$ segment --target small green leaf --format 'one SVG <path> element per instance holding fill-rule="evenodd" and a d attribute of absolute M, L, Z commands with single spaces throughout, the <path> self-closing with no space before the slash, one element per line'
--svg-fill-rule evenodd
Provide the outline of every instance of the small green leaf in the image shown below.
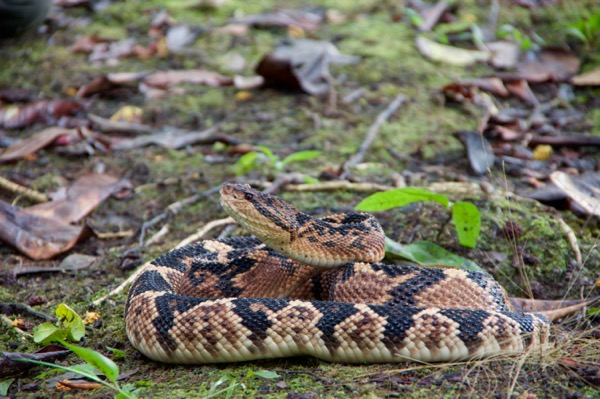
<path fill-rule="evenodd" d="M 301 151 L 289 155 L 286 157 L 281 161 L 283 166 L 285 166 L 290 163 L 304 161 L 318 157 L 322 153 L 319 151 Z"/>
<path fill-rule="evenodd" d="M 47 344 L 53 342 L 57 342 L 66 339 L 69 334 L 69 330 L 56 327 L 53 323 L 47 322 L 42 324 L 35 328 L 33 335 L 34 342 L 42 344 Z"/>
<path fill-rule="evenodd" d="M 402 189 L 397 189 L 375 193 L 367 197 L 356 206 L 356 210 L 369 212 L 376 211 L 381 211 L 397 207 L 405 206 L 412 203 L 420 201 L 433 201 L 441 204 L 446 207 L 448 207 L 449 201 L 447 197 L 443 195 L 434 193 L 425 189 L 411 188 L 400 188 Z"/>
<path fill-rule="evenodd" d="M 568 28 L 567 26 L 566 32 L 572 36 L 573 36 L 585 43 L 589 43 L 588 39 L 584 33 L 577 27 L 573 26 L 569 26 Z"/>
<path fill-rule="evenodd" d="M 234 167 L 234 172 L 236 176 L 240 176 L 244 175 L 249 172 L 256 167 L 256 162 L 259 156 L 256 152 L 252 151 L 245 154 L 239 158 Z"/>
<path fill-rule="evenodd" d="M 107 345 L 106 349 L 113 353 L 115 359 L 123 359 L 126 357 L 126 353 L 123 351 L 115 348 L 109 347 Z"/>
<path fill-rule="evenodd" d="M 94 367 L 108 378 L 111 382 L 116 383 L 119 373 L 119 367 L 110 359 L 100 353 L 87 348 L 85 348 L 63 342 L 60 343 L 72 351 L 83 360 Z"/>
<path fill-rule="evenodd" d="M 587 312 L 588 314 L 588 316 L 593 316 L 600 315 L 600 308 L 589 308 Z"/>
<path fill-rule="evenodd" d="M 6 396 L 8 395 L 8 391 L 12 383 L 15 379 L 13 378 L 7 378 L 9 379 L 0 380 L 0 396 Z"/>
<path fill-rule="evenodd" d="M 407 245 L 403 245 L 392 240 L 386 237 L 385 241 L 386 247 L 386 256 L 390 255 L 395 256 L 412 261 L 422 266 L 447 266 L 456 267 L 467 270 L 478 271 L 484 271 L 477 264 L 468 259 L 464 258 L 452 253 L 437 245 L 429 242 L 423 241 Z"/>
<path fill-rule="evenodd" d="M 85 326 L 81 318 L 77 313 L 64 303 L 58 305 L 56 310 L 56 314 L 60 321 L 67 327 L 69 332 L 68 336 L 71 341 L 78 342 L 85 334 Z"/>
<path fill-rule="evenodd" d="M 280 378 L 280 375 L 273 371 L 264 370 L 254 371 L 250 370 L 247 375 L 248 377 L 255 376 L 267 379 L 275 379 Z"/>
<path fill-rule="evenodd" d="M 452 205 L 452 216 L 457 232 L 460 244 L 469 248 L 474 248 L 479 237 L 481 225 L 481 216 L 479 211 L 476 206 L 471 203 L 465 202 L 458 202 Z"/>
<path fill-rule="evenodd" d="M 271 149 L 266 146 L 262 145 L 261 145 L 254 146 L 261 151 L 270 159 L 276 158 Z"/>

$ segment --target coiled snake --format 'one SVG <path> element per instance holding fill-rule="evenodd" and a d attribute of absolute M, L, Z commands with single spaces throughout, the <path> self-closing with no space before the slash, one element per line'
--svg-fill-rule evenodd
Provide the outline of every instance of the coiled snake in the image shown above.
<path fill-rule="evenodd" d="M 498 354 L 537 350 L 547 343 L 549 324 L 542 315 L 513 313 L 504 290 L 488 274 L 449 268 L 421 268 L 411 264 L 389 265 L 378 263 L 384 255 L 384 234 L 377 220 L 365 213 L 340 214 L 317 219 L 303 213 L 276 197 L 260 193 L 245 185 L 225 184 L 221 190 L 221 204 L 232 217 L 256 236 L 199 242 L 167 253 L 144 268 L 131 286 L 125 310 L 126 332 L 133 346 L 151 359 L 169 363 L 212 363 L 306 355 L 337 362 L 394 362 L 410 360 L 428 362 L 453 361 Z"/>

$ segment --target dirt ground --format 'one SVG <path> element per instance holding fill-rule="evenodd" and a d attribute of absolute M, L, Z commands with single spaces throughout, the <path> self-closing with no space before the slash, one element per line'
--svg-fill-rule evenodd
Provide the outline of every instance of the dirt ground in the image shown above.
<path fill-rule="evenodd" d="M 376 213 L 388 237 L 403 244 L 428 240 L 473 261 L 489 272 L 514 296 L 544 299 L 578 299 L 599 296 L 600 260 L 598 219 L 551 207 L 518 195 L 533 189 L 530 177 L 498 161 L 486 174 L 473 174 L 462 144 L 452 133 L 478 129 L 483 114 L 447 100 L 441 88 L 457 79 L 489 76 L 497 73 L 485 63 L 463 66 L 436 63 L 425 58 L 415 46 L 416 29 L 411 26 L 402 1 L 315 1 L 310 4 L 330 12 L 330 20 L 313 31 L 281 27 L 251 28 L 239 36 L 217 30 L 231 19 L 277 9 L 304 6 L 297 1 L 229 1 L 215 8 L 188 7 L 177 1 L 115 1 L 94 12 L 85 7 L 53 8 L 45 29 L 0 43 L 0 87 L 24 89 L 36 99 L 76 98 L 77 91 L 95 78 L 108 73 L 202 68 L 227 75 L 253 76 L 256 65 L 282 38 L 300 36 L 333 42 L 343 54 L 361 57 L 357 64 L 331 66 L 335 89 L 322 96 L 270 88 L 248 89 L 185 84 L 182 92 L 155 99 L 133 86 L 118 87 L 76 100 L 86 107 L 80 115 L 93 114 L 108 118 L 124 106 L 138 106 L 143 112 L 141 122 L 157 129 L 166 126 L 198 131 L 213 127 L 238 143 L 191 144 L 178 149 L 154 145 L 121 151 L 89 146 L 87 151 L 61 151 L 59 147 L 49 147 L 18 161 L 0 164 L 0 175 L 44 193 L 51 193 L 87 173 L 106 173 L 129 181 L 133 187 L 126 196 L 104 200 L 84 221 L 97 234 L 50 260 L 33 261 L 8 245 L 0 244 L 0 302 L 31 303 L 32 298 L 42 299 L 35 309 L 51 316 L 59 303 L 66 303 L 81 315 L 92 309 L 102 317 L 89 327 L 83 345 L 112 357 L 109 347 L 125 351 L 124 359 L 115 359 L 122 373 L 133 372 L 121 384 L 134 384 L 140 397 L 203 398 L 209 397 L 316 398 L 433 398 L 600 398 L 600 338 L 597 316 L 580 314 L 559 322 L 553 332 L 555 347 L 543 355 L 488 359 L 454 364 L 424 365 L 419 364 L 341 365 L 305 357 L 218 365 L 185 366 L 165 365 L 148 360 L 131 346 L 125 334 L 123 316 L 127 291 L 113 295 L 97 307 L 91 304 L 129 278 L 135 267 L 165 252 L 209 222 L 227 216 L 220 207 L 218 193 L 195 198 L 145 230 L 146 240 L 167 225 L 169 230 L 155 244 L 139 248 L 141 226 L 166 211 L 170 205 L 230 181 L 247 181 L 263 188 L 283 173 L 296 172 L 321 181 L 335 180 L 338 168 L 356 152 L 379 114 L 401 93 L 407 99 L 382 127 L 362 162 L 352 169 L 353 180 L 391 186 L 400 181 L 411 187 L 425 187 L 448 196 L 451 201 L 471 201 L 482 214 L 481 238 L 474 250 L 459 245 L 445 208 L 426 202 Z M 564 25 L 600 10 L 598 2 L 573 0 L 531 9 L 500 3 L 498 25 L 510 25 L 531 38 L 542 37 L 547 45 L 574 49 L 585 72 L 600 64 L 599 46 L 586 47 L 566 35 Z M 314 216 L 349 211 L 370 193 L 347 190 L 298 192 L 283 186 L 278 195 Z M 8 391 L 8 397 L 113 397 L 109 389 L 58 391 L 47 383 L 51 379 L 38 368 L 16 378 Z M 91 35 L 116 41 L 133 37 L 151 55 L 133 55 L 93 62 L 70 47 L 80 38 Z M 281 159 L 298 151 L 321 150 L 319 157 L 278 168 L 273 163 L 260 165 L 241 176 L 236 176 L 236 162 L 253 144 L 266 146 Z M 161 52 L 160 30 L 153 36 L 151 25 L 163 10 L 173 19 L 172 24 L 188 24 L 198 29 L 198 37 L 181 52 Z M 577 87 L 572 105 L 582 116 L 572 130 L 600 137 L 599 89 Z M 11 274 L 17 267 L 56 266 L 70 252 L 98 257 L 90 268 L 46 273 Z M 41 347 L 3 322 L 0 351 L 32 353 Z M 467 0 L 453 3 L 456 18 L 486 23 L 491 2 Z M 0 131 L 0 137 L 25 139 L 56 121 Z M 27 199 L 0 189 L 0 199 L 22 208 L 33 204 Z M 580 157 L 598 168 L 598 147 L 580 148 Z M 549 169 L 567 169 L 550 161 L 534 176 L 547 183 Z M 577 262 L 565 223 L 575 233 L 583 262 Z M 261 370 L 275 371 L 279 377 L 268 379 L 252 374 Z M 498 100 L 506 107 L 522 104 L 515 98 Z M 520 231 L 516 236 L 505 233 L 515 223 Z M 26 315 L 30 329 L 41 321 Z M 205 238 L 218 237 L 222 228 L 210 231 Z M 81 363 L 71 354 L 62 364 Z M 547 94 L 543 85 L 533 89 L 541 97 Z M 216 388 L 232 388 L 217 395 Z M 245 234 L 238 227 L 231 235 Z M 358 92 L 355 101 L 346 97 Z"/>

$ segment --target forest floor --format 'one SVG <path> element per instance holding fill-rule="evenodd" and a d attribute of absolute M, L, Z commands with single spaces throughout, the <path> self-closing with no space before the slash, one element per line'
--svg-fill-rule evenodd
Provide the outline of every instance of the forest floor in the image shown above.
<path fill-rule="evenodd" d="M 382 125 L 362 159 L 348 169 L 348 180 L 397 187 L 422 187 L 447 196 L 452 201 L 471 201 L 481 212 L 481 235 L 474 250 L 459 245 L 447 208 L 429 201 L 375 213 L 389 238 L 404 245 L 428 240 L 483 267 L 514 296 L 541 299 L 582 299 L 599 296 L 600 262 L 598 217 L 581 210 L 568 195 L 544 204 L 525 196 L 550 182 L 550 173 L 563 170 L 571 176 L 593 174 L 599 170 L 598 146 L 553 145 L 548 156 L 538 154 L 530 138 L 547 137 L 536 125 L 523 133 L 517 126 L 549 103 L 553 110 L 536 114 L 562 139 L 569 134 L 600 138 L 600 90 L 593 86 L 575 86 L 562 77 L 535 82 L 512 77 L 526 84 L 501 97 L 455 83 L 464 80 L 506 74 L 484 62 L 458 65 L 427 59 L 415 44 L 417 36 L 450 38 L 450 44 L 473 48 L 473 26 L 484 32 L 493 8 L 489 1 L 464 0 L 447 7 L 457 32 L 421 34 L 414 25 L 416 11 L 409 12 L 402 1 L 313 1 L 319 23 L 308 17 L 285 26 L 249 27 L 229 20 L 301 5 L 293 1 L 227 1 L 210 9 L 180 1 L 110 1 L 102 8 L 54 6 L 44 28 L 0 43 L 0 91 L 3 107 L 45 101 L 75 101 L 82 107 L 60 118 L 54 113 L 10 126 L 6 110 L 0 112 L 0 144 L 5 148 L 50 126 L 77 130 L 78 140 L 68 138 L 0 165 L 0 176 L 47 195 L 91 173 L 115 176 L 127 189 L 103 200 L 84 220 L 95 234 L 49 260 L 32 260 L 10 245 L 0 245 L 0 302 L 35 305 L 36 310 L 51 316 L 61 302 L 83 315 L 92 310 L 102 317 L 88 327 L 84 345 L 115 359 L 125 377 L 122 383 L 139 388 L 139 397 L 203 398 L 210 397 L 317 398 L 436 398 L 587 398 L 600 397 L 600 340 L 598 316 L 583 312 L 559 322 L 553 330 L 554 349 L 535 356 L 504 357 L 449 364 L 394 364 L 354 365 L 334 364 L 307 357 L 228 364 L 191 366 L 166 365 L 149 360 L 131 346 L 125 333 L 123 314 L 128 290 L 113 294 L 96 306 L 91 305 L 125 281 L 136 267 L 169 250 L 209 222 L 227 217 L 219 204 L 218 192 L 200 195 L 228 181 L 248 182 L 263 190 L 268 182 L 277 182 L 277 195 L 312 215 L 350 211 L 373 190 L 357 191 L 354 186 L 332 190 L 316 189 L 317 183 L 340 180 L 340 167 L 356 153 L 379 115 L 401 94 L 405 100 Z M 567 50 L 581 62 L 573 75 L 589 71 L 600 64 L 599 40 L 586 44 L 567 34 L 567 25 L 600 13 L 598 2 L 570 0 L 532 8 L 516 7 L 517 1 L 502 1 L 494 25 L 525 53 L 553 47 Z M 272 53 L 281 39 L 299 37 L 333 43 L 342 54 L 361 58 L 351 65 L 330 65 L 331 76 L 320 83 L 329 87 L 322 95 L 272 88 L 246 88 L 229 80 L 236 75 L 252 77 L 263 56 Z M 108 136 L 125 134 L 103 131 L 90 115 L 110 118 L 121 109 L 123 123 L 138 122 L 155 129 L 215 130 L 221 135 L 169 149 L 169 141 L 147 146 L 118 147 Z M 38 368 L 5 381 L 8 397 L 112 397 L 109 389 L 58 391 L 50 376 Z M 149 85 L 138 78 L 122 84 L 110 79 L 112 73 L 198 69 L 214 72 L 209 85 L 190 83 Z M 29 315 L 12 314 L 1 324 L 0 351 L 32 353 L 41 348 L 26 334 L 41 321 Z M 481 131 L 482 125 L 494 149 L 495 163 L 478 175 L 465 152 L 481 158 L 481 152 L 461 142 L 455 132 Z M 490 108 L 471 100 L 473 94 L 515 118 L 505 131 L 491 123 Z M 22 209 L 34 204 L 29 197 L 0 189 L 0 199 Z M 61 261 L 72 252 L 94 257 L 90 267 L 61 266 Z M 321 153 L 315 158 L 281 163 L 288 155 L 316 150 Z M 25 317 L 21 332 L 5 322 Z M 17 90 L 26 100 L 10 100 L 9 89 Z M 166 34 L 177 26 L 188 26 L 180 36 Z M 73 354 L 60 364 L 71 365 L 81 363 Z M 144 242 L 165 227 L 164 233 L 148 246 Z M 261 369 L 278 373 L 276 378 L 260 377 Z M 204 238 L 218 237 L 222 226 L 207 233 Z M 125 352 L 121 359 L 108 347 Z M 196 37 L 190 42 L 180 39 L 187 34 Z M 456 102 L 458 91 L 467 101 Z M 231 235 L 245 234 L 238 227 Z M 40 267 L 59 270 L 45 273 Z"/>

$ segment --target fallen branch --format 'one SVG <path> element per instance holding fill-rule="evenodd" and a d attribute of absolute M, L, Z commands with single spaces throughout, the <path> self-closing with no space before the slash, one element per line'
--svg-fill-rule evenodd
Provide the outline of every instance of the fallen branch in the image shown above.
<path fill-rule="evenodd" d="M 142 124 L 120 121 L 115 121 L 91 114 L 87 114 L 88 118 L 95 124 L 96 124 L 101 131 L 106 132 L 124 133 L 133 134 L 150 134 L 154 129 L 150 126 Z"/>
<path fill-rule="evenodd" d="M 388 106 L 383 112 L 378 115 L 375 121 L 371 126 L 366 136 L 357 153 L 341 166 L 342 172 L 340 176 L 340 180 L 346 180 L 349 174 L 349 168 L 361 162 L 366 154 L 372 143 L 377 136 L 381 127 L 402 104 L 404 103 L 405 99 L 404 95 L 398 95 Z"/>
<path fill-rule="evenodd" d="M 20 185 L 0 176 L 0 188 L 4 189 L 10 192 L 18 194 L 28 199 L 37 203 L 41 203 L 48 202 L 49 198 L 44 194 L 30 188 Z"/>

